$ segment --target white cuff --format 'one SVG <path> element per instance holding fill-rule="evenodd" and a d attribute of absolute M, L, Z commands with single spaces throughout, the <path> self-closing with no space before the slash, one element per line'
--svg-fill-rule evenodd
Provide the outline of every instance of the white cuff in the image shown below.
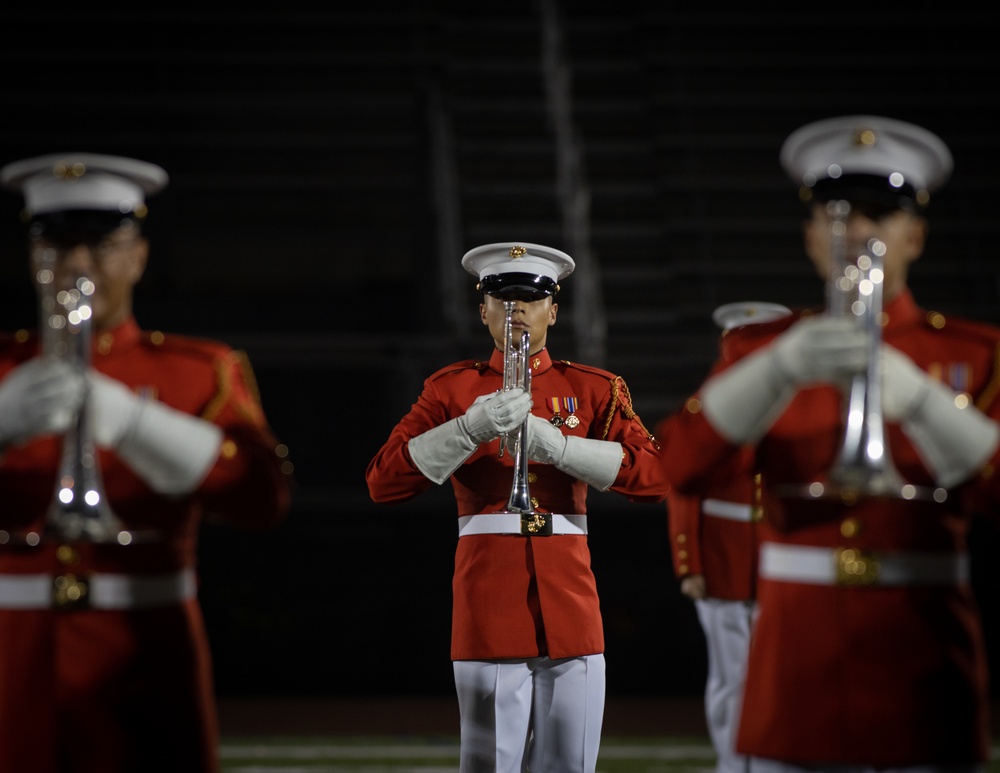
<path fill-rule="evenodd" d="M 129 431 L 117 446 L 117 454 L 158 493 L 170 495 L 183 495 L 193 492 L 205 477 L 217 458 L 223 437 L 222 429 L 209 422 L 174 409 L 153 400 L 141 400 L 136 417 Z"/>
<path fill-rule="evenodd" d="M 902 422 L 902 428 L 913 443 L 940 486 L 949 488 L 964 481 L 984 465 L 995 452 L 1000 441 L 1000 425 L 970 404 L 965 404 L 966 397 L 958 394 L 941 384 L 935 382 L 930 384 L 924 399 Z"/>
<path fill-rule="evenodd" d="M 439 485 L 447 481 L 453 472 L 475 451 L 478 445 L 463 428 L 459 417 L 446 422 L 411 439 L 408 443 L 409 454 L 417 468 L 429 479 Z"/>
<path fill-rule="evenodd" d="M 558 469 L 602 491 L 606 491 L 615 482 L 622 462 L 623 448 L 619 442 L 567 436 L 565 449 L 560 460 L 555 465 Z"/>
<path fill-rule="evenodd" d="M 766 349 L 749 356 L 708 380 L 701 391 L 702 408 L 706 419 L 718 433 L 735 445 L 755 441 L 763 436 L 787 405 L 795 391 L 775 364 L 771 349 Z"/>

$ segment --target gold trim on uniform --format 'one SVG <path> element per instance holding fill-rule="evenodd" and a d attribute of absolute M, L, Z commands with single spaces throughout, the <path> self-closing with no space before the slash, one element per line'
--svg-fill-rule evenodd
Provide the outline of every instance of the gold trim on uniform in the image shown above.
<path fill-rule="evenodd" d="M 552 520 L 547 514 L 535 512 L 536 513 L 521 513 L 521 527 L 520 532 L 522 536 L 551 536 L 552 532 Z"/>
<path fill-rule="evenodd" d="M 835 550 L 836 572 L 836 582 L 841 585 L 862 586 L 874 584 L 877 580 L 881 570 L 880 564 L 872 554 L 853 548 L 839 548 Z"/>
<path fill-rule="evenodd" d="M 71 574 L 66 574 L 53 577 L 52 594 L 53 606 L 58 609 L 71 609 L 85 607 L 89 602 L 89 583 L 86 578 L 81 577 Z"/>

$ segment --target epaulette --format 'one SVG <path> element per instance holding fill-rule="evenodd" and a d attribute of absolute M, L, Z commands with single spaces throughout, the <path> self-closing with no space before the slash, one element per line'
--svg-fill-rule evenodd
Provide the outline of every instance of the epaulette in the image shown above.
<path fill-rule="evenodd" d="M 488 368 L 489 364 L 488 361 L 464 360 L 443 367 L 436 371 L 426 378 L 429 381 L 433 381 L 442 377 L 450 374 L 467 370 L 473 370 L 482 371 Z"/>
<path fill-rule="evenodd" d="M 232 349 L 227 343 L 218 340 L 168 333 L 156 330 L 142 330 L 140 338 L 141 345 L 157 349 L 161 351 L 178 353 L 197 358 L 213 361 L 222 356 L 226 356 Z"/>
<path fill-rule="evenodd" d="M 567 360 L 557 360 L 556 363 L 582 371 L 597 375 L 610 381 L 616 377 L 614 373 L 600 368 L 571 361 Z"/>
<path fill-rule="evenodd" d="M 937 330 L 944 330 L 954 333 L 965 340 L 981 340 L 984 345 L 991 345 L 1000 340 L 1000 328 L 993 324 L 956 316 L 949 316 L 939 311 L 926 311 L 921 320 L 921 326 Z"/>

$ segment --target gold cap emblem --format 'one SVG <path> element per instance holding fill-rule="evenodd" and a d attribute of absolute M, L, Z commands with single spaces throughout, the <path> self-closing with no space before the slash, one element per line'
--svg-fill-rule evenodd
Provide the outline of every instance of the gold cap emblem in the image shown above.
<path fill-rule="evenodd" d="M 860 127 L 855 131 L 854 138 L 854 144 L 860 147 L 874 147 L 877 141 L 877 133 L 871 128 Z"/>
<path fill-rule="evenodd" d="M 516 245 L 511 247 L 509 251 L 509 256 L 514 259 L 519 258 L 523 256 L 527 253 L 527 249 L 520 245 Z"/>

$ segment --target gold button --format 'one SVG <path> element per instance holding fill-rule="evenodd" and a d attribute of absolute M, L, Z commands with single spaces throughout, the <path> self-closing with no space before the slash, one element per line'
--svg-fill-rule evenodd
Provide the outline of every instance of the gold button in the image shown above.
<path fill-rule="evenodd" d="M 855 517 L 851 517 L 844 520 L 841 524 L 840 530 L 843 537 L 848 538 L 857 536 L 861 530 L 861 520 Z"/>
<path fill-rule="evenodd" d="M 681 574 L 688 574 L 689 572 L 689 567 L 685 564 L 681 564 L 678 568 L 678 572 Z"/>
<path fill-rule="evenodd" d="M 699 399 L 695 397 L 691 397 L 693 398 L 688 399 L 685 405 L 686 410 L 691 413 L 695 413 L 696 414 L 701 412 L 702 405 Z"/>
<path fill-rule="evenodd" d="M 677 542 L 682 544 L 687 542 L 687 538 L 686 534 L 678 534 L 677 537 Z"/>
<path fill-rule="evenodd" d="M 230 459 L 236 456 L 238 449 L 236 443 L 230 439 L 226 439 L 221 446 L 220 453 L 223 458 Z"/>
<path fill-rule="evenodd" d="M 151 343 L 158 346 L 162 344 L 165 338 L 164 334 L 160 331 L 154 331 L 149 334 L 149 339 Z"/>
<path fill-rule="evenodd" d="M 69 545 L 60 545 L 56 551 L 57 560 L 64 565 L 71 565 L 77 563 L 79 560 L 79 556 L 75 548 Z"/>
<path fill-rule="evenodd" d="M 109 333 L 103 333 L 100 337 L 97 343 L 97 349 L 99 353 L 106 354 L 111 351 L 113 344 L 113 336 Z"/>
<path fill-rule="evenodd" d="M 685 559 L 689 556 L 686 550 L 678 550 L 677 555 L 678 559 Z"/>

